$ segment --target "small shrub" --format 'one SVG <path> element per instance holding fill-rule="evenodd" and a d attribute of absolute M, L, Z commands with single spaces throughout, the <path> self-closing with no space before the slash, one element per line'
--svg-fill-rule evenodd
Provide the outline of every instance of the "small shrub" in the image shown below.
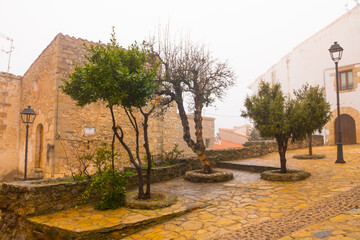
<path fill-rule="evenodd" d="M 135 173 L 131 171 L 127 171 L 123 174 L 128 176 L 135 175 Z"/>
<path fill-rule="evenodd" d="M 93 160 L 95 153 L 91 149 L 90 145 L 90 141 L 82 140 L 79 141 L 75 143 L 71 141 L 70 145 L 74 151 L 74 155 L 75 155 L 77 162 L 74 163 L 70 163 L 69 168 L 71 172 L 72 177 L 74 181 L 80 181 L 85 180 L 82 178 L 86 178 L 90 179 L 91 178 L 90 174 L 88 170 Z"/>
<path fill-rule="evenodd" d="M 83 181 L 87 179 L 89 179 L 89 177 L 85 175 L 74 174 L 72 177 L 73 177 L 73 181 L 77 181 L 75 182 L 79 181 Z"/>
<path fill-rule="evenodd" d="M 97 171 L 97 173 L 101 173 L 100 174 L 104 171 L 106 171 L 111 168 L 112 159 L 113 156 L 116 161 L 117 160 L 120 155 L 120 154 L 116 152 L 115 151 L 114 156 L 111 150 L 111 143 L 110 145 L 104 142 L 102 142 L 100 147 L 96 148 L 94 157 L 92 160 L 93 165 L 96 167 Z"/>
<path fill-rule="evenodd" d="M 143 164 L 142 167 L 142 169 L 147 169 L 148 165 L 149 164 Z M 152 168 L 156 168 L 158 166 L 154 166 L 156 165 L 152 162 L 151 166 Z"/>
<path fill-rule="evenodd" d="M 179 150 L 178 148 L 178 144 L 175 144 L 172 150 L 165 152 L 167 151 L 162 151 L 162 153 L 158 155 L 158 157 L 162 163 L 163 164 L 168 164 L 167 166 L 175 164 L 178 158 L 183 154 L 184 150 Z"/>
<path fill-rule="evenodd" d="M 89 184 L 82 196 L 80 203 L 81 204 L 87 203 L 91 197 L 98 197 L 99 201 L 95 205 L 95 209 L 101 210 L 114 209 L 125 205 L 125 187 L 126 181 L 120 173 L 115 171 L 108 170 L 95 176 L 93 181 Z"/>

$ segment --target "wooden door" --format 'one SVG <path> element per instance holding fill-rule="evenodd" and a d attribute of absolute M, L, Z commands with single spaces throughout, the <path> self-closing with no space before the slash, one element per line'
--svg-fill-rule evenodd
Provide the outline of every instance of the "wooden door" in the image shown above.
<path fill-rule="evenodd" d="M 35 150 L 36 148 L 35 157 L 35 168 L 41 168 L 43 155 L 43 128 L 42 124 L 40 124 L 37 126 L 36 135 L 36 145 Z"/>
<path fill-rule="evenodd" d="M 356 128 L 354 119 L 349 115 L 345 114 L 342 114 L 340 117 L 341 121 L 341 125 L 342 143 L 345 144 L 356 144 Z M 335 145 L 338 141 L 337 142 L 338 123 L 338 119 L 336 119 L 335 124 Z"/>

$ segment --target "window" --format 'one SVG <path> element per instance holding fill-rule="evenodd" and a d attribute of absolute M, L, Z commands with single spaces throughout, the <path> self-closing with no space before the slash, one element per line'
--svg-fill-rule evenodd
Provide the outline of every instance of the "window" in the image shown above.
<path fill-rule="evenodd" d="M 37 91 L 38 89 L 38 79 L 37 77 L 34 81 L 34 91 Z"/>
<path fill-rule="evenodd" d="M 353 84 L 353 74 L 351 70 L 350 71 L 346 71 L 340 72 L 340 90 L 352 89 L 354 87 Z"/>
<path fill-rule="evenodd" d="M 205 140 L 205 144 L 206 148 L 210 148 L 210 139 L 206 138 Z"/>

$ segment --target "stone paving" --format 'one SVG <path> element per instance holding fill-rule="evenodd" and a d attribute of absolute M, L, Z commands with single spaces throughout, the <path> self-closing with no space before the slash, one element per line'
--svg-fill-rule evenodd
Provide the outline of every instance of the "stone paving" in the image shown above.
<path fill-rule="evenodd" d="M 153 211 L 154 210 L 137 209 L 121 208 L 113 210 L 100 211 L 94 209 L 92 205 L 85 205 L 75 208 L 45 215 L 31 217 L 27 218 L 34 225 L 40 224 L 43 228 L 48 229 L 57 228 L 69 235 L 73 236 L 75 238 L 86 239 L 99 233 L 101 234 L 107 231 L 110 235 L 107 237 L 111 238 L 111 233 L 115 231 L 117 236 L 125 235 L 150 224 L 161 222 L 170 218 L 188 213 L 207 206 L 206 204 L 200 202 L 187 199 L 178 199 L 177 203 L 171 206 Z"/>
<path fill-rule="evenodd" d="M 288 168 L 305 170 L 311 172 L 312 176 L 306 180 L 292 183 L 268 182 L 260 179 L 259 174 L 245 172 L 233 171 L 235 179 L 226 183 L 208 184 L 198 184 L 188 183 L 179 178 L 171 181 L 154 185 L 154 189 L 171 192 L 186 198 L 199 200 L 212 204 L 212 206 L 189 213 L 128 236 L 123 239 L 278 239 L 282 237 L 286 240 L 291 239 L 317 239 L 328 234 L 336 239 L 359 239 L 356 234 L 360 231 L 352 222 L 359 217 L 357 208 L 360 204 L 360 190 L 357 186 L 360 182 L 360 145 L 344 146 L 344 158 L 347 164 L 335 164 L 336 156 L 336 146 L 314 147 L 314 154 L 326 154 L 326 158 L 319 160 L 299 160 L 291 158 L 295 154 L 306 154 L 306 149 L 295 150 L 287 152 Z M 277 153 L 272 153 L 260 158 L 238 161 L 278 167 L 279 162 Z M 348 226 L 349 231 L 353 233 L 356 238 L 335 238 L 342 234 L 347 235 L 341 226 Z M 351 231 L 350 226 L 357 230 Z M 300 237 L 305 232 L 304 237 Z"/>
<path fill-rule="evenodd" d="M 325 221 L 314 224 L 302 229 L 280 239 L 281 240 L 285 240 L 302 239 L 304 240 L 315 239 L 344 240 L 356 240 L 360 239 L 360 209 L 352 209 L 344 213 L 331 218 Z"/>
<path fill-rule="evenodd" d="M 360 145 L 344 146 L 344 158 L 347 164 L 335 164 L 336 146 L 314 147 L 314 154 L 326 154 L 326 158 L 319 160 L 300 160 L 291 158 L 295 154 L 306 154 L 306 149 L 288 151 L 287 155 L 288 163 L 288 168 L 305 170 L 311 173 L 311 177 L 303 181 L 286 183 L 278 182 L 270 182 L 260 179 L 260 174 L 240 171 L 232 171 L 235 179 L 224 183 L 189 183 L 180 178 L 152 185 L 153 190 L 177 194 L 183 201 L 200 202 L 209 206 L 149 227 L 123 238 L 127 240 L 140 239 L 270 239 L 280 239 L 284 240 L 295 239 L 359 239 L 360 197 Z M 277 152 L 255 159 L 239 160 L 240 163 L 248 163 L 278 167 L 279 161 Z M 42 219 L 43 223 L 49 224 L 53 223 L 60 224 L 58 217 L 51 219 Z M 156 210 L 148 214 L 159 214 Z M 86 225 L 97 225 L 87 221 Z M 69 215 L 66 221 L 73 218 Z M 120 211 L 116 218 L 120 216 Z"/>

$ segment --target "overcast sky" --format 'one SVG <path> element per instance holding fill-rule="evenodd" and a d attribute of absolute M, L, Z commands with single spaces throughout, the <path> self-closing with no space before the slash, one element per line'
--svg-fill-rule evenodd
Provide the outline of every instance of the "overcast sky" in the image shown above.
<path fill-rule="evenodd" d="M 10 42 L 3 37 L 7 36 L 13 39 L 14 48 L 11 59 L 10 72 L 16 75 L 23 75 L 34 61 L 59 32 L 79 38 L 95 41 L 109 42 L 111 26 L 115 26 L 117 37 L 121 45 L 125 47 L 135 41 L 141 41 L 155 32 L 159 25 L 164 26 L 169 23 L 172 34 L 190 33 L 193 40 L 207 45 L 215 57 L 229 61 L 237 76 L 237 85 L 229 91 L 222 102 L 216 102 L 213 107 L 205 109 L 205 116 L 216 117 L 216 128 L 231 128 L 236 125 L 242 125 L 247 121 L 239 117 L 243 106 L 244 99 L 249 92 L 247 86 L 297 45 L 341 16 L 356 5 L 354 0 L 226 0 L 216 1 L 206 0 L 134 0 L 130 1 L 90 0 L 0 0 L 0 49 L 5 51 L 0 51 L 0 71 L 7 71 Z"/>

